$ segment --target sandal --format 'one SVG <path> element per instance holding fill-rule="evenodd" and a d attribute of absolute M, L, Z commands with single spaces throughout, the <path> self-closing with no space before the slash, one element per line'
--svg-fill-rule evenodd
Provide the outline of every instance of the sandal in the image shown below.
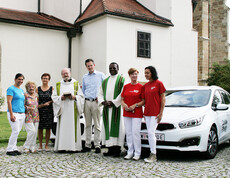
<path fill-rule="evenodd" d="M 25 153 L 30 153 L 30 150 L 26 148 L 22 151 Z"/>
<path fill-rule="evenodd" d="M 45 151 L 48 152 L 50 151 L 50 148 L 47 146 L 45 146 Z"/>
<path fill-rule="evenodd" d="M 36 151 L 40 152 L 44 149 L 40 148 Z"/>

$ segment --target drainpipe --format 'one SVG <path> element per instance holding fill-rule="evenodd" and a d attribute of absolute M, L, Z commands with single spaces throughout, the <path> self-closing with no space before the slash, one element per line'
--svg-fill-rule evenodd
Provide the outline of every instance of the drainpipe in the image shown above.
<path fill-rule="evenodd" d="M 194 12 L 197 5 L 197 0 L 192 0 L 193 12 Z"/>
<path fill-rule="evenodd" d="M 71 62 L 72 48 L 72 37 L 67 37 L 69 38 L 69 42 L 68 55 L 68 68 L 72 69 L 71 68 Z"/>
<path fill-rule="evenodd" d="M 71 29 L 67 32 L 67 36 L 69 40 L 68 51 L 68 68 L 72 69 L 71 68 L 71 63 L 72 57 L 71 59 L 72 53 L 72 38 L 75 37 L 76 37 L 77 31 L 77 29 L 73 28 Z"/>
<path fill-rule="evenodd" d="M 41 13 L 40 10 L 40 4 L 41 6 L 40 0 L 38 0 L 38 12 L 36 13 L 40 14 Z"/>
<path fill-rule="evenodd" d="M 80 12 L 79 16 L 83 15 L 82 14 L 82 0 L 80 0 Z"/>

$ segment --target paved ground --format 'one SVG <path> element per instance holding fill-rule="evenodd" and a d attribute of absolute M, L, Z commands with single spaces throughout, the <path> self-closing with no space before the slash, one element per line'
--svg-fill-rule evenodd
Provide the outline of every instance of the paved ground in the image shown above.
<path fill-rule="evenodd" d="M 122 157 L 120 158 L 105 157 L 100 154 L 96 154 L 93 152 L 87 153 L 63 154 L 43 151 L 36 154 L 25 154 L 14 157 L 5 155 L 5 149 L 0 148 L 0 177 L 74 177 L 230 177 L 230 144 L 225 144 L 220 149 L 215 159 L 209 160 L 203 159 L 199 154 L 183 153 L 177 153 L 159 152 L 157 163 L 145 163 L 142 159 L 138 161 L 128 160 L 124 160 Z M 101 151 L 106 152 L 105 148 Z"/>

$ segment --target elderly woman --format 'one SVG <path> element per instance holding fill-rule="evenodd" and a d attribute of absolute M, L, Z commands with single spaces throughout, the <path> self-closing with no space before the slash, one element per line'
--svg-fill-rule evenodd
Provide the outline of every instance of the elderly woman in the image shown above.
<path fill-rule="evenodd" d="M 141 129 L 141 123 L 143 116 L 142 106 L 144 103 L 144 99 L 142 99 L 141 90 L 142 92 L 142 85 L 136 81 L 139 73 L 137 69 L 131 67 L 128 71 L 129 76 L 131 80 L 131 83 L 126 84 L 124 87 L 121 95 L 122 99 L 122 104 L 124 111 L 123 110 L 124 121 L 126 133 L 126 137 L 128 148 L 127 155 L 123 158 L 126 159 L 140 160 L 141 150 L 141 137 L 140 133 Z"/>
<path fill-rule="evenodd" d="M 23 82 L 24 78 L 23 74 L 19 73 L 17 74 L 16 75 L 14 81 L 15 81 L 14 85 L 10 86 L 7 90 L 7 103 L 8 107 L 7 116 L 12 129 L 12 132 L 10 137 L 9 140 L 6 154 L 10 156 L 14 156 L 21 155 L 21 154 L 18 150 L 16 144 L 17 146 L 17 139 L 20 131 L 25 120 L 25 111 L 24 102 L 25 98 L 24 96 L 24 92 L 20 87 Z"/>
<path fill-rule="evenodd" d="M 148 135 L 148 139 L 150 147 L 151 152 L 149 157 L 144 159 L 145 162 L 149 163 L 153 162 L 157 160 L 156 155 L 156 142 L 155 131 L 159 122 L 161 121 L 165 104 L 165 88 L 163 84 L 159 79 L 158 81 L 158 77 L 156 69 L 152 66 L 149 66 L 145 68 L 145 78 L 150 81 L 146 83 L 143 87 L 142 98 L 145 99 L 145 103 L 144 116 L 146 123 Z"/>
<path fill-rule="evenodd" d="M 25 124 L 25 128 L 27 132 L 27 138 L 24 144 L 24 151 L 27 153 L 31 152 L 34 153 L 36 152 L 36 141 L 38 126 L 39 122 L 38 103 L 38 96 L 36 92 L 35 93 L 36 86 L 37 85 L 33 82 L 30 81 L 26 83 L 26 89 L 27 93 L 25 93 L 25 101 L 26 113 Z"/>
<path fill-rule="evenodd" d="M 39 86 L 37 90 L 39 98 L 39 116 L 40 118 L 38 131 L 39 145 L 39 151 L 43 149 L 42 145 L 43 135 L 43 129 L 46 129 L 46 133 L 45 140 L 46 138 L 45 150 L 48 151 L 49 151 L 48 143 L 49 143 L 50 136 L 51 130 L 53 126 L 53 120 L 54 116 L 53 111 L 52 99 L 51 96 L 53 91 L 53 87 L 48 85 L 51 78 L 50 74 L 46 73 L 43 73 L 41 77 L 42 82 L 42 86 Z"/>

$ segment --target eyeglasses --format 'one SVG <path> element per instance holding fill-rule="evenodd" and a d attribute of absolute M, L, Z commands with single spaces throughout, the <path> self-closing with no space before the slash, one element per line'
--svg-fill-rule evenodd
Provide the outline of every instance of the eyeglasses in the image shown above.
<path fill-rule="evenodd" d="M 49 80 L 49 78 L 42 78 L 42 80 Z"/>

